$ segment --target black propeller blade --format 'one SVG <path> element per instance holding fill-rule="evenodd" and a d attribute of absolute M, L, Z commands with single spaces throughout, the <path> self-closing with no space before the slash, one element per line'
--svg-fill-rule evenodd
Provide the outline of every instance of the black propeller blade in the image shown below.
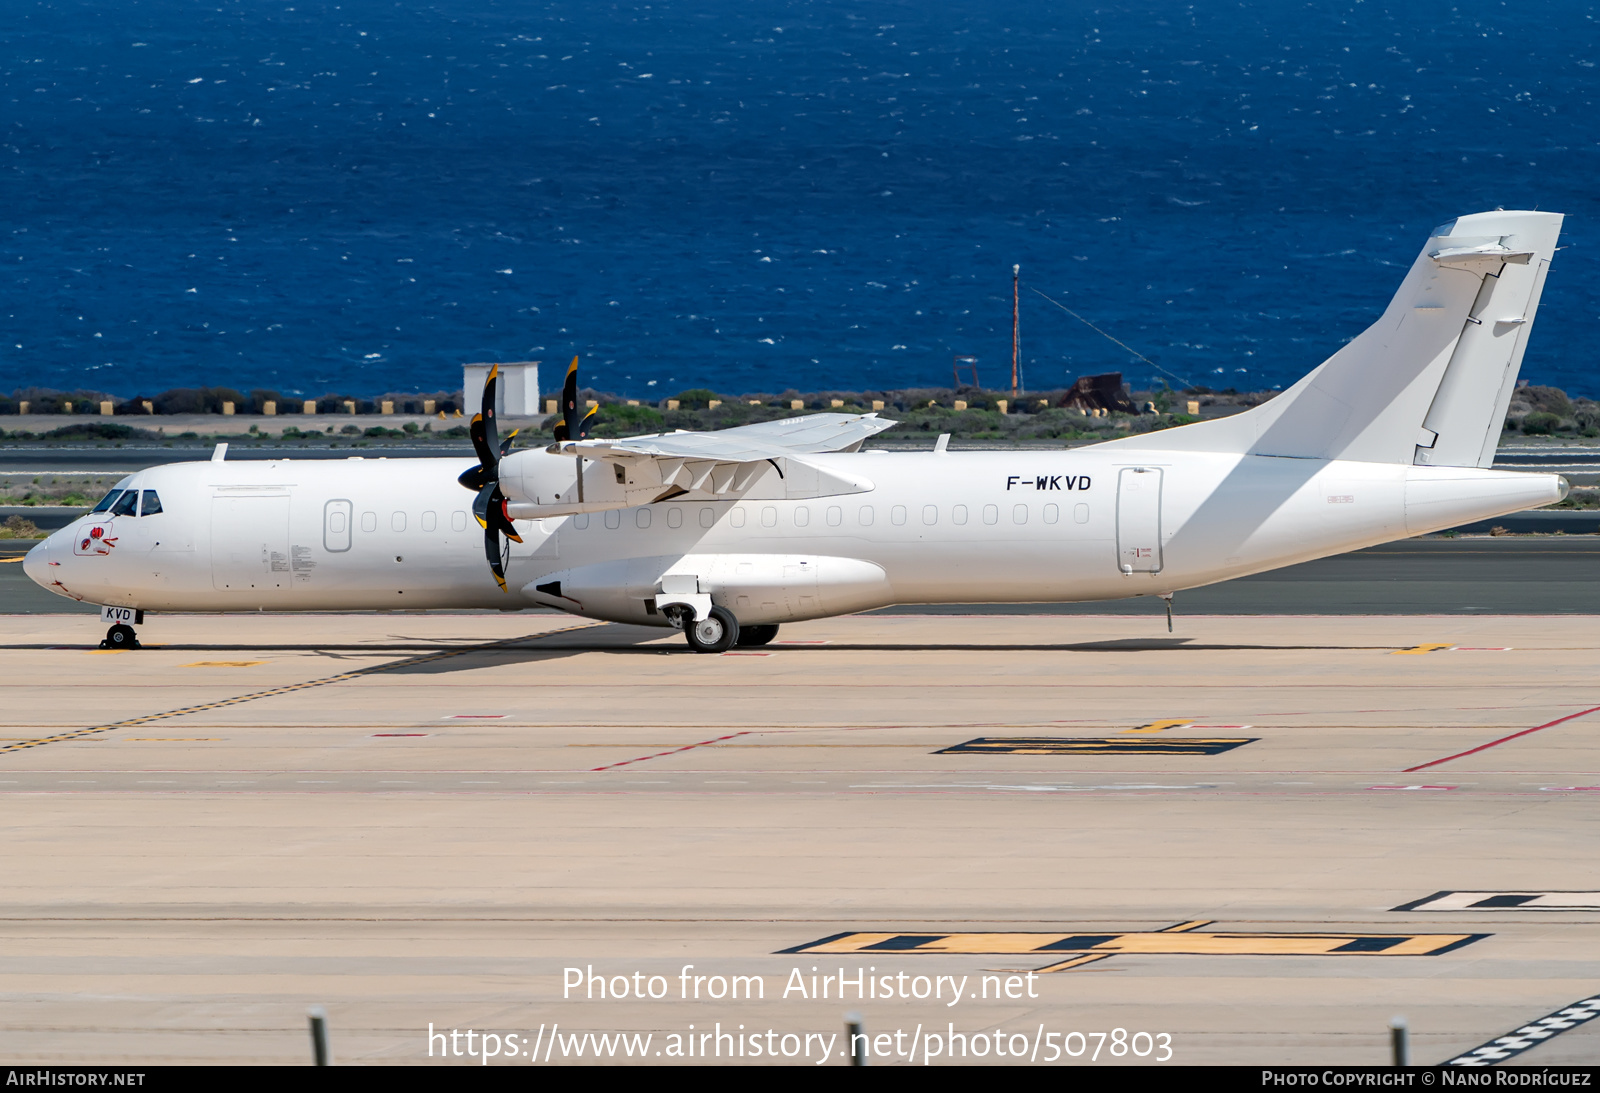
<path fill-rule="evenodd" d="M 498 381 L 498 366 L 493 366 L 485 383 L 480 412 L 472 417 L 468 431 L 480 463 L 458 476 L 459 483 L 476 494 L 472 507 L 474 517 L 485 532 L 485 555 L 497 583 L 503 592 L 508 591 L 505 576 L 506 547 L 501 539 L 523 542 L 505 508 L 506 500 L 499 487 L 498 464 L 509 450 L 516 435 L 516 430 L 500 442 L 495 422 L 495 397 Z"/>
<path fill-rule="evenodd" d="M 590 425 L 590 420 L 597 412 L 597 407 L 589 408 L 586 413 L 580 414 L 578 406 L 578 359 L 575 355 L 568 368 L 561 396 L 562 417 L 553 428 L 555 442 L 586 439 Z"/>

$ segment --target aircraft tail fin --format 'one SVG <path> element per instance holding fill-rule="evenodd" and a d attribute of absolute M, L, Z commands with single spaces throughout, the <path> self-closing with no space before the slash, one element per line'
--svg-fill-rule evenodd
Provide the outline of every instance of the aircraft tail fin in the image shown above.
<path fill-rule="evenodd" d="M 1381 318 L 1288 390 L 1267 403 L 1231 417 L 1115 441 L 1118 446 L 1146 449 L 1236 452 L 1255 455 L 1462 467 L 1488 467 L 1493 460 L 1563 217 L 1550 212 L 1496 211 L 1465 216 L 1435 229 Z"/>

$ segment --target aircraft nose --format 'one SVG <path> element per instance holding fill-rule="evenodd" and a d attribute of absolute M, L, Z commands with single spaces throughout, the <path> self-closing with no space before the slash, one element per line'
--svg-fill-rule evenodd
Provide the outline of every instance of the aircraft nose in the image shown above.
<path fill-rule="evenodd" d="M 51 579 L 48 574 L 50 558 L 57 533 L 34 545 L 23 558 L 23 566 L 26 576 L 41 586 L 48 587 Z"/>

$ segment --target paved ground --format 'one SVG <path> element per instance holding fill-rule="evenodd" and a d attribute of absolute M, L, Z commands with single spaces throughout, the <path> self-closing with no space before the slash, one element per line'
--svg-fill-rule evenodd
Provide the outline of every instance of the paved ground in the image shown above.
<path fill-rule="evenodd" d="M 169 618 L 145 628 L 145 651 L 96 653 L 93 619 L 43 615 L 0 618 L 6 708 L 0 718 L 0 1056 L 14 1062 L 303 1061 L 305 1006 L 326 1004 L 340 1062 L 425 1061 L 428 1027 L 509 1033 L 650 1032 L 649 1059 L 689 1032 L 739 1031 L 814 1054 L 850 1008 L 904 1060 L 916 1030 L 1005 1036 L 1010 1051 L 1046 1032 L 1166 1032 L 1179 1062 L 1383 1062 L 1389 1017 L 1409 1017 L 1418 1061 L 1439 1062 L 1600 990 L 1600 904 L 1578 910 L 1446 909 L 1494 894 L 1597 889 L 1596 633 L 1583 617 L 1181 618 L 1173 636 L 1153 618 L 868 616 L 789 627 L 764 655 L 696 656 L 652 632 L 536 614 Z M 666 992 L 661 1001 L 562 998 L 565 968 L 592 969 Z M 954 1008 L 941 999 L 837 998 L 839 968 L 897 991 L 970 976 Z M 1595 1061 L 1600 1021 L 1550 1039 L 1514 1062 Z M 721 976 L 762 976 L 763 1000 L 711 1000 Z M 1478 893 L 1397 911 L 1446 890 Z M 1026 741 L 1022 755 L 977 740 Z"/>

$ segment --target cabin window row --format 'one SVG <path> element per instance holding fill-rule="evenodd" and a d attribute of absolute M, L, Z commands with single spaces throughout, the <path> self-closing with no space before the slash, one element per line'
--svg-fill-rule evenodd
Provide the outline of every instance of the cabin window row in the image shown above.
<path fill-rule="evenodd" d="M 940 506 L 926 505 L 919 508 L 918 519 L 923 526 L 935 526 L 945 519 L 957 526 L 970 523 L 973 515 L 966 505 L 954 505 L 942 516 Z M 757 509 L 755 518 L 762 528 L 776 528 L 779 522 L 779 508 L 772 504 Z M 1032 507 L 1024 503 L 1007 506 L 1009 524 L 1026 525 L 1032 517 Z M 1064 518 L 1061 507 L 1053 503 L 1042 506 L 1037 517 L 1045 524 L 1057 524 Z M 810 507 L 801 504 L 791 510 L 792 523 L 795 528 L 809 527 L 813 518 Z M 982 506 L 977 515 L 983 524 L 994 525 L 1001 523 L 1001 506 L 992 504 Z M 833 505 L 825 508 L 822 518 L 828 527 L 839 527 L 844 523 L 844 506 Z M 855 519 L 858 526 L 872 526 L 877 518 L 875 506 L 863 505 L 856 508 Z M 736 507 L 728 513 L 728 523 L 735 528 L 745 527 L 750 519 L 750 508 Z M 907 506 L 895 505 L 888 510 L 890 524 L 903 527 L 911 520 Z M 666 509 L 665 526 L 675 529 L 684 525 L 683 506 L 673 506 Z M 646 529 L 652 526 L 653 518 L 651 508 L 635 509 L 632 522 L 637 528 Z M 620 529 L 623 519 L 622 510 L 609 510 L 603 514 L 604 528 L 611 530 Z M 1070 517 L 1076 524 L 1086 524 L 1090 517 L 1089 505 L 1081 503 L 1071 507 Z M 715 509 L 703 506 L 697 515 L 700 528 L 711 528 L 715 522 Z M 590 528 L 590 514 L 578 514 L 573 518 L 575 531 Z"/>
<path fill-rule="evenodd" d="M 329 509 L 326 515 L 327 531 L 335 535 L 346 534 L 348 517 L 344 511 L 336 507 Z M 420 514 L 418 525 L 423 532 L 433 532 L 439 529 L 439 515 L 432 511 L 425 511 Z M 367 533 L 376 532 L 379 522 L 378 513 L 371 511 L 360 513 L 359 522 L 360 530 Z M 401 510 L 390 513 L 389 530 L 393 532 L 405 532 L 409 525 L 408 515 Z M 467 529 L 469 517 L 466 512 L 458 510 L 450 514 L 451 531 L 462 532 Z"/>

